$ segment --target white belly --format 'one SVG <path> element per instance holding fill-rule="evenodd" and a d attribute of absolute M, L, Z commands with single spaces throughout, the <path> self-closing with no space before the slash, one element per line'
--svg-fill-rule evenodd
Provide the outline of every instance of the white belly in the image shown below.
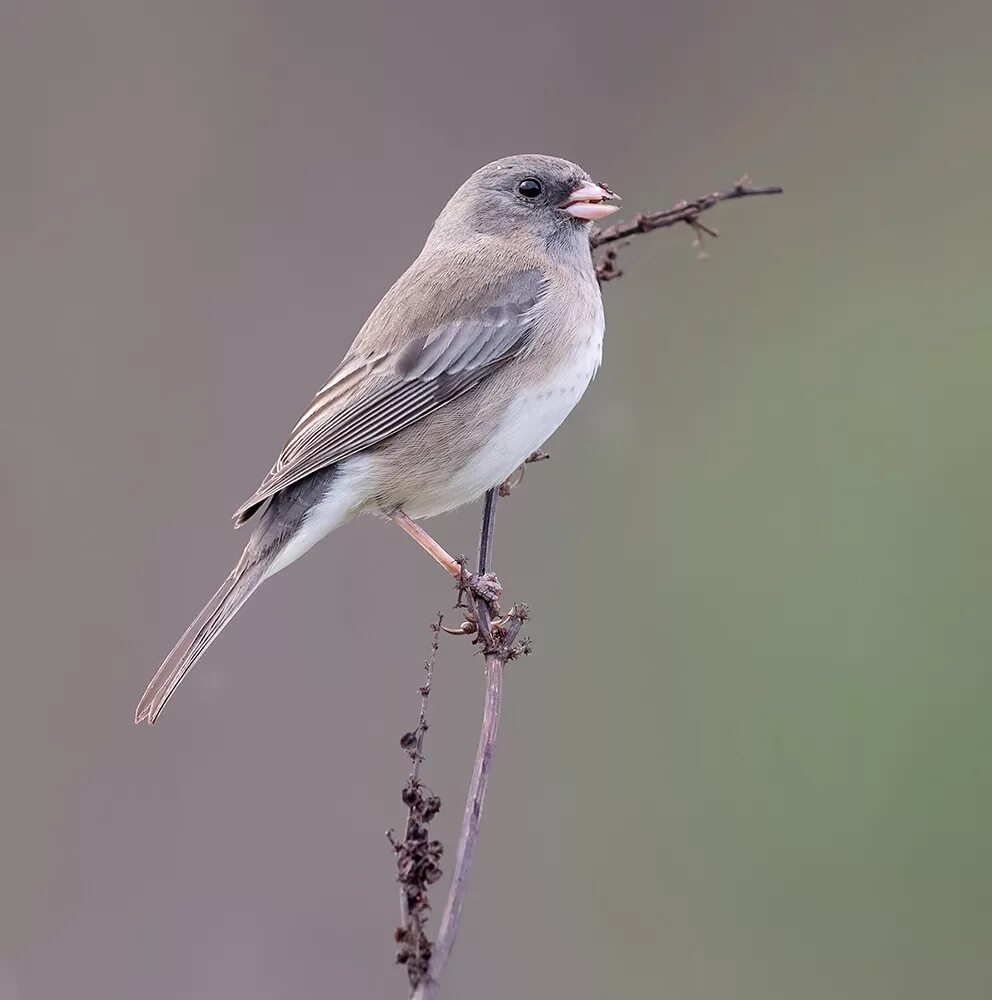
<path fill-rule="evenodd" d="M 562 423 L 580 399 L 598 369 L 602 355 L 603 325 L 600 317 L 595 326 L 569 359 L 546 383 L 518 396 L 505 412 L 487 442 L 466 465 L 453 473 L 448 482 L 437 494 L 417 498 L 407 505 L 407 513 L 414 519 L 431 517 L 479 499 L 487 490 L 508 478 L 532 452 L 541 447 Z"/>

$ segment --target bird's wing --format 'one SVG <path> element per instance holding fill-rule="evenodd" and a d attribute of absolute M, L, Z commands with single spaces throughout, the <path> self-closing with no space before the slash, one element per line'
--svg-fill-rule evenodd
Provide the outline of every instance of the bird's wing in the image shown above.
<path fill-rule="evenodd" d="M 416 317 L 405 317 L 393 310 L 391 323 L 409 323 L 408 331 L 396 346 L 373 352 L 361 349 L 362 337 L 317 395 L 297 424 L 281 454 L 255 493 L 234 513 L 235 524 L 245 523 L 272 495 L 314 473 L 385 440 L 472 389 L 526 348 L 533 329 L 535 307 L 544 292 L 545 280 L 539 269 L 517 272 L 503 282 L 487 284 L 475 298 L 461 298 L 456 311 L 418 330 Z"/>

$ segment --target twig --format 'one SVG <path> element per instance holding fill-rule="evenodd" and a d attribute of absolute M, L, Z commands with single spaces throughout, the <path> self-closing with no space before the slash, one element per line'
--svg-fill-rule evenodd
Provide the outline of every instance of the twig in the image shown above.
<path fill-rule="evenodd" d="M 478 573 L 482 575 L 489 572 L 492 560 L 492 553 L 496 507 L 498 495 L 498 489 L 489 489 L 485 496 L 482 521 L 480 532 L 478 563 Z"/>
<path fill-rule="evenodd" d="M 476 640 L 482 643 L 485 654 L 485 693 L 483 719 L 475 762 L 469 786 L 450 889 L 427 973 L 421 980 L 413 994 L 414 1000 L 432 1000 L 437 994 L 440 979 L 451 953 L 459 926 L 478 835 L 501 713 L 503 671 L 507 661 L 529 651 L 527 643 L 517 647 L 517 635 L 528 613 L 525 607 L 514 607 L 504 621 L 493 622 L 494 603 L 478 597 L 470 586 L 466 590 L 470 612 L 478 623 L 479 634 Z M 479 547 L 479 577 L 488 574 L 491 563 L 493 532 L 498 489 L 493 487 L 486 495 Z"/>
<path fill-rule="evenodd" d="M 403 735 L 399 743 L 412 760 L 412 769 L 401 795 L 408 809 L 403 842 L 396 842 L 392 831 L 386 832 L 396 854 L 400 895 L 401 922 L 394 935 L 398 944 L 397 961 L 406 965 L 411 988 L 415 988 L 426 972 L 431 958 L 432 946 L 426 933 L 425 924 L 429 908 L 428 887 L 442 875 L 438 863 L 442 850 L 440 842 L 428 840 L 428 825 L 440 808 L 440 799 L 425 789 L 420 779 L 420 766 L 423 759 L 423 744 L 428 725 L 426 714 L 438 649 L 443 617 L 440 613 L 431 627 L 433 636 L 429 655 L 424 664 L 426 679 L 420 688 L 421 704 L 417 728 Z"/>
<path fill-rule="evenodd" d="M 715 238 L 719 235 L 717 231 L 702 224 L 698 217 L 721 202 L 751 197 L 782 194 L 784 189 L 778 186 L 756 188 L 749 186 L 749 178 L 745 174 L 728 190 L 705 195 L 691 202 L 681 201 L 669 210 L 636 214 L 631 221 L 621 221 L 610 226 L 593 230 L 590 241 L 594 250 L 643 234 L 682 223 L 688 224 L 696 233 L 695 246 L 702 247 L 704 234 Z M 622 276 L 623 272 L 617 265 L 617 250 L 609 250 L 596 260 L 596 273 L 600 282 L 604 283 Z"/>

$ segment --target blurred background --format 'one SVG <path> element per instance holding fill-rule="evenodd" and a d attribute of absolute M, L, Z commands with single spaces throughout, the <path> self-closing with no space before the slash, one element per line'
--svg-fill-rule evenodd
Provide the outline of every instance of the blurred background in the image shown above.
<path fill-rule="evenodd" d="M 444 576 L 399 532 L 370 520 L 350 525 L 260 592 L 186 683 L 154 730 L 133 727 L 134 704 L 160 660 L 241 551 L 227 518 L 263 476 L 300 412 L 385 289 L 416 255 L 441 204 L 472 169 L 505 153 L 542 150 L 575 159 L 623 194 L 625 212 L 661 208 L 729 184 L 744 172 L 787 195 L 724 206 L 706 217 L 723 235 L 698 262 L 686 227 L 650 235 L 623 252 L 624 278 L 605 289 L 608 330 L 604 367 L 581 406 L 499 514 L 495 563 L 510 597 L 532 603 L 535 655 L 509 671 L 502 737 L 463 926 L 443 992 L 447 998 L 980 998 L 992 993 L 992 738 L 992 600 L 989 186 L 992 11 L 987 3 L 635 2 L 456 3 L 4 2 L 0 3 L 0 453 L 3 516 L 0 582 L 0 1000 L 405 996 L 405 977 L 392 963 L 398 897 L 385 829 L 403 823 L 401 734 L 414 725 L 430 618 L 453 597 Z M 424 776 L 445 803 L 434 829 L 453 848 L 481 714 L 481 674 L 464 641 L 449 640 L 439 656 Z M 453 552 L 473 551 L 480 512 L 472 508 L 432 523 Z"/>

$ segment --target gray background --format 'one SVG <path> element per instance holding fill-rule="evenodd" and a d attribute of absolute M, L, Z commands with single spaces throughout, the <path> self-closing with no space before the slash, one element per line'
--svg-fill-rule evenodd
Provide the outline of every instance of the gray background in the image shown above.
<path fill-rule="evenodd" d="M 686 229 L 647 237 L 625 255 L 626 278 L 607 289 L 606 365 L 544 464 L 500 510 L 496 564 L 511 596 L 533 603 L 536 654 L 508 677 L 505 725 L 466 916 L 444 993 L 447 997 L 982 998 L 992 991 L 990 530 L 990 30 L 988 3 L 612 2 L 374 4 L 0 1 L 0 215 L 2 566 L 0 573 L 0 1000 L 403 996 L 391 939 L 398 905 L 384 829 L 402 822 L 400 734 L 412 725 L 430 615 L 451 599 L 445 578 L 399 532 L 368 520 L 348 527 L 262 591 L 185 685 L 155 730 L 133 728 L 132 709 L 152 670 L 241 550 L 227 517 L 266 471 L 296 418 L 382 292 L 414 256 L 443 201 L 472 169 L 504 153 L 542 150 L 574 158 L 625 195 L 627 211 L 661 207 L 750 175 L 789 188 L 785 198 L 727 206 L 708 218 L 724 235 L 698 263 Z M 447 642 L 440 658 L 425 774 L 445 803 L 436 832 L 452 845 L 477 733 L 482 684 L 465 646 Z M 432 524 L 452 551 L 472 551 L 479 512 L 470 509 Z"/>

